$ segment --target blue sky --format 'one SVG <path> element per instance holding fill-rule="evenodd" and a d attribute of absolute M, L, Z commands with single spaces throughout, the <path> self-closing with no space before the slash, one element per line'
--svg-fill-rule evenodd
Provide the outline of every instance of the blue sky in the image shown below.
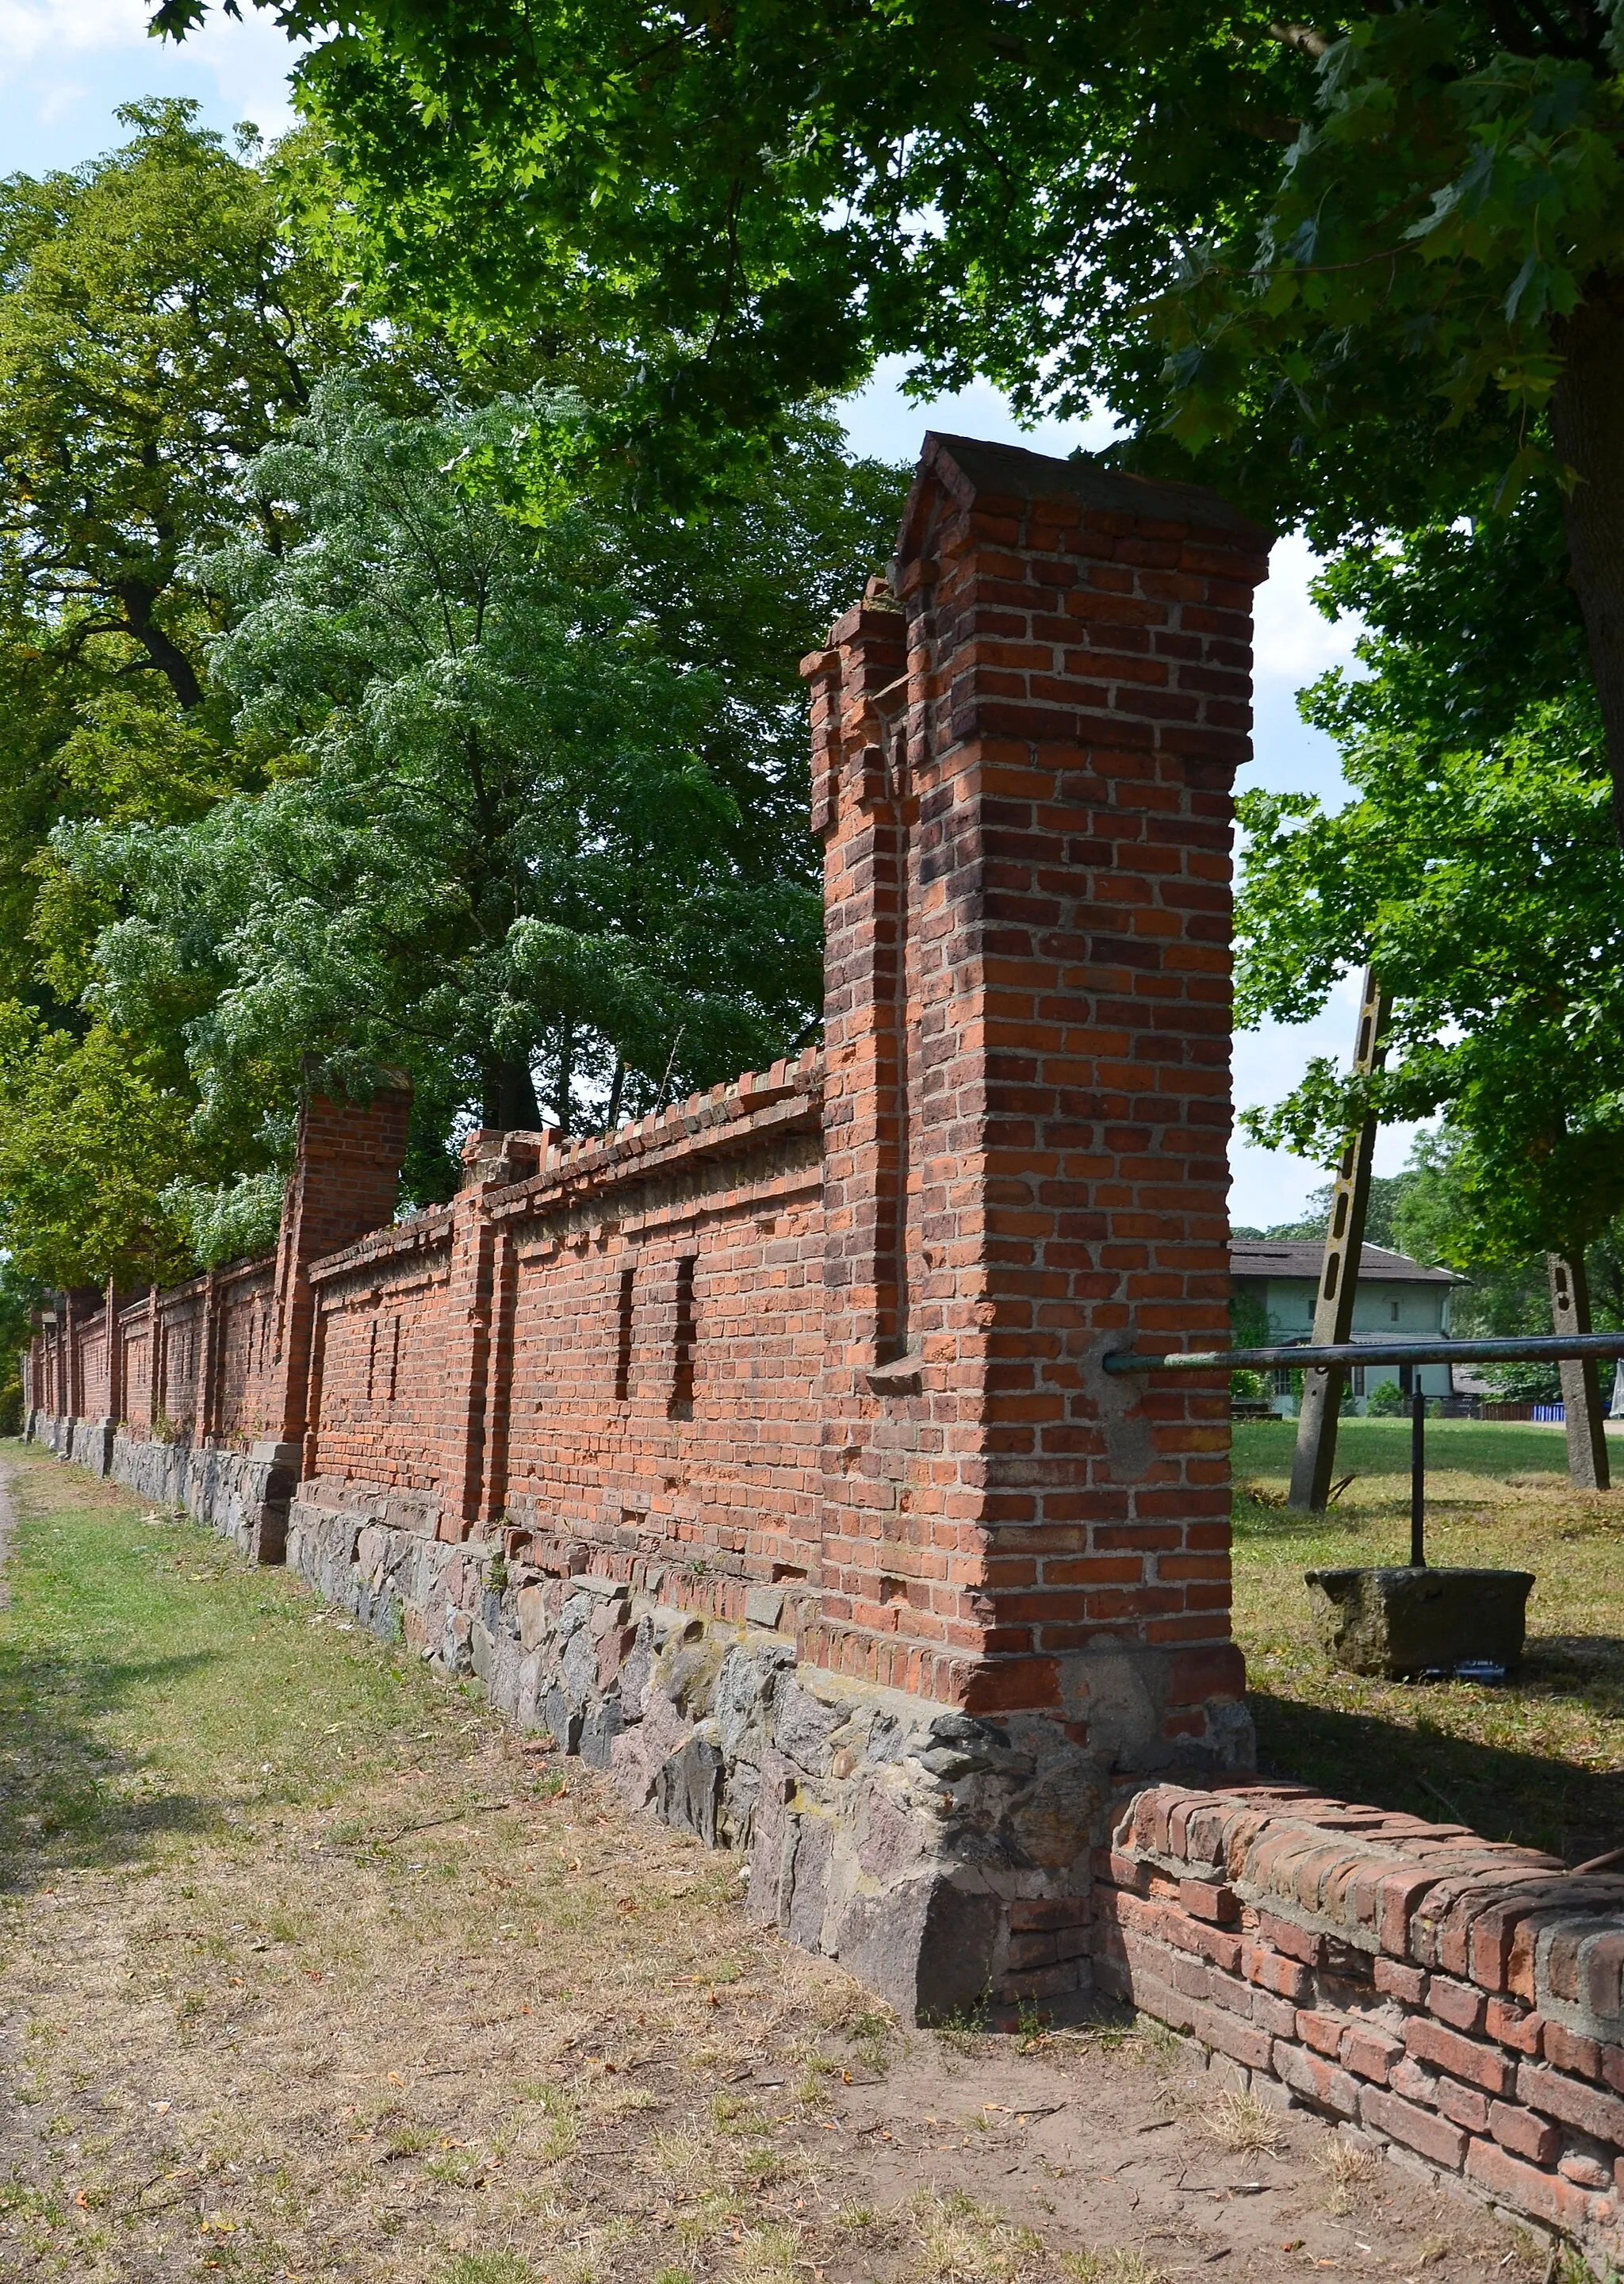
<path fill-rule="evenodd" d="M 178 49 L 146 38 L 144 0 L 0 0 L 0 171 L 38 171 L 75 165 L 122 138 L 113 112 L 117 104 L 144 94 L 186 94 L 199 102 L 206 122 L 226 130 L 246 119 L 271 136 L 290 123 L 286 41 L 246 4 L 242 23 L 212 11 L 204 29 Z M 1336 801 L 1342 788 L 1332 748 L 1296 718 L 1294 692 L 1333 662 L 1350 658 L 1353 630 L 1326 625 L 1308 598 L 1312 557 L 1299 538 L 1278 544 L 1258 605 L 1255 759 L 1246 781 L 1279 789 L 1305 789 Z M 895 458 L 912 458 L 927 426 L 1062 452 L 1103 441 L 1104 431 L 1081 424 L 1050 424 L 1023 434 L 996 391 L 982 386 L 924 407 L 909 404 L 899 389 L 902 368 L 889 364 L 849 406 L 847 424 L 857 449 Z M 1347 1053 L 1357 1007 L 1353 985 L 1311 1025 L 1236 1038 L 1236 1101 L 1271 1100 L 1292 1083 L 1310 1053 Z M 1316 1169 L 1238 1143 L 1232 1154 L 1232 1214 L 1237 1222 L 1266 1224 L 1292 1216 L 1324 1177 Z M 1392 1130 L 1380 1138 L 1378 1170 L 1395 1171 L 1408 1152 L 1409 1130 Z"/>

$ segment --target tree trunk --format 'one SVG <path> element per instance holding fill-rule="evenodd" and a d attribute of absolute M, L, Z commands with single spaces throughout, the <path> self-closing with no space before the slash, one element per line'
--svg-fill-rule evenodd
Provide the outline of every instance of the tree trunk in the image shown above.
<path fill-rule="evenodd" d="M 1581 606 L 1604 726 L 1611 775 L 1615 832 L 1624 847 L 1624 278 L 1603 278 L 1578 310 L 1557 330 L 1556 345 L 1565 361 L 1551 401 L 1551 431 L 1558 456 L 1579 478 L 1565 504 L 1565 517 L 1573 583 Z"/>
<path fill-rule="evenodd" d="M 543 1123 L 527 1058 L 517 1055 L 500 1059 L 493 1058 L 484 1065 L 481 1074 L 481 1122 L 486 1128 L 502 1130 L 537 1130 Z"/>
<path fill-rule="evenodd" d="M 181 708 L 191 710 L 202 703 L 202 687 L 189 659 L 152 616 L 152 593 L 145 588 L 129 586 L 119 591 L 131 636 L 144 646 L 152 665 L 165 676 Z"/>

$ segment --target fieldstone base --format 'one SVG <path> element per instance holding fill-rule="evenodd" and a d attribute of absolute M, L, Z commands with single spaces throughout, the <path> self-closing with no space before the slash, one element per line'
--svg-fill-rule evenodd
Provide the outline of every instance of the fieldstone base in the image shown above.
<path fill-rule="evenodd" d="M 154 1505 L 181 1506 L 258 1563 L 278 1564 L 285 1559 L 288 1504 L 297 1482 L 297 1446 L 260 1445 L 245 1451 L 141 1438 L 109 1421 L 69 1420 L 35 1411 L 26 1422 L 26 1437 L 99 1475 L 119 1481 Z"/>
<path fill-rule="evenodd" d="M 327 1483 L 302 1485 L 289 1511 L 288 1562 L 324 1596 L 450 1676 L 478 1678 L 498 1710 L 611 1774 L 629 1803 L 742 1856 L 751 1912 L 803 1947 L 837 1959 L 911 2020 L 970 2016 L 1010 2022 L 1024 2002 L 1063 2019 L 1089 1994 L 1090 1850 L 1105 1838 L 1114 1772 L 1111 1760 L 1042 1716 L 979 1717 L 799 1663 L 795 1637 L 777 1629 L 781 1596 L 763 1596 L 767 1622 L 722 1620 L 677 1607 L 658 1570 L 634 1584 L 581 1569 L 569 1576 L 504 1560 L 497 1546 L 443 1542 L 413 1495 L 347 1490 L 340 1506 Z M 1223 1733 L 1231 1756 L 1250 1763 L 1250 1731 L 1243 1717 Z M 1120 1727 L 1126 1702 L 1117 1656 L 1107 1727 Z"/>

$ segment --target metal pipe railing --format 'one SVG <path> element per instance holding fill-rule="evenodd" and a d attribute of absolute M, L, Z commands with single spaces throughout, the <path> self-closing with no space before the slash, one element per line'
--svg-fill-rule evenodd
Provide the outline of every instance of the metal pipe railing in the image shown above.
<path fill-rule="evenodd" d="M 1105 1355 L 1104 1368 L 1113 1373 L 1159 1371 L 1198 1371 L 1394 1364 L 1548 1361 L 1588 1357 L 1624 1357 L 1624 1332 L 1584 1334 L 1398 1341 L 1377 1341 L 1317 1345 L 1289 1343 L 1265 1347 L 1144 1354 L 1130 1349 Z"/>
<path fill-rule="evenodd" d="M 1624 1332 L 1602 1334 L 1455 1340 L 1284 1344 L 1268 1347 L 1144 1355 L 1131 1349 L 1105 1355 L 1104 1367 L 1113 1373 L 1157 1371 L 1204 1371 L 1281 1367 L 1301 1369 L 1383 1364 L 1552 1361 L 1587 1357 L 1624 1357 Z M 1411 1401 L 1410 1567 L 1426 1568 L 1425 1542 L 1425 1398 L 1417 1389 Z"/>

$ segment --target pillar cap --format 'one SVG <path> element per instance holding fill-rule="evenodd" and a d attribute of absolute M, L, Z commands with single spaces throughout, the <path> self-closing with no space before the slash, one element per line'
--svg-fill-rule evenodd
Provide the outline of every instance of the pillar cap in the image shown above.
<path fill-rule="evenodd" d="M 927 485 L 944 489 L 963 505 L 1000 498 L 1023 502 L 1050 498 L 1073 500 L 1087 511 L 1130 514 L 1137 520 L 1162 520 L 1221 534 L 1238 549 L 1267 554 L 1277 536 L 1204 486 L 1142 477 L 1085 456 L 1058 458 L 1015 446 L 932 432 L 925 435 L 917 476 L 904 517 L 904 557 L 920 497 Z"/>

